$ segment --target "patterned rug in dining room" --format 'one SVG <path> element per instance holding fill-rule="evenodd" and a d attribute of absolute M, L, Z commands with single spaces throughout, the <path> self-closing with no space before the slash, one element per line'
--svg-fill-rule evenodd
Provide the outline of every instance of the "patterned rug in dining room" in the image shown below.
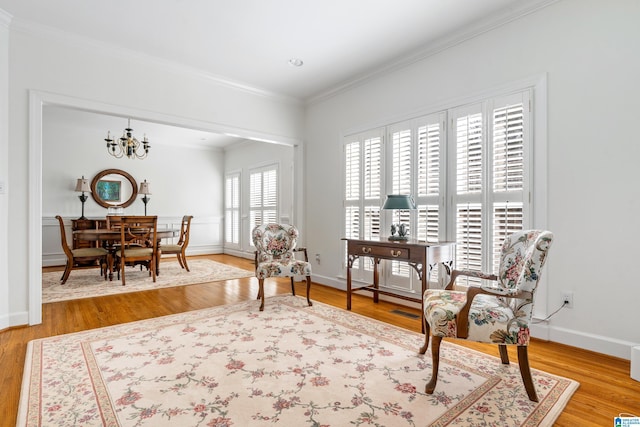
<path fill-rule="evenodd" d="M 63 272 L 44 272 L 42 280 L 42 295 L 43 303 L 55 302 L 76 299 L 164 288 L 249 277 L 254 276 L 254 272 L 206 259 L 188 260 L 189 272 L 181 268 L 178 262 L 161 262 L 160 267 L 161 274 L 157 276 L 155 284 L 145 268 L 141 271 L 139 267 L 128 267 L 126 271 L 126 285 L 122 286 L 115 273 L 112 281 L 106 280 L 101 276 L 98 268 L 73 270 L 65 284 L 61 286 L 60 281 Z"/>
<path fill-rule="evenodd" d="M 446 342 L 442 343 L 439 383 L 434 394 L 429 396 L 422 391 L 431 374 L 431 357 L 416 354 L 423 341 L 421 335 L 317 302 L 308 308 L 305 299 L 292 296 L 276 296 L 267 299 L 264 312 L 258 311 L 259 301 L 253 300 L 93 330 L 31 341 L 28 345 L 17 426 L 82 425 L 87 426 L 323 426 L 371 425 L 382 426 L 443 426 L 447 425 L 548 426 L 557 418 L 578 386 L 578 382 L 533 369 L 533 378 L 540 401 L 536 404 L 527 398 L 517 365 L 502 365 L 497 358 Z"/>

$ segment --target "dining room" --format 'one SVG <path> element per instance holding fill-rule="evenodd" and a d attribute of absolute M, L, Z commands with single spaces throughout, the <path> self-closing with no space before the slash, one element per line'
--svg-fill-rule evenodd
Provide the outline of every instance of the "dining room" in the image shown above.
<path fill-rule="evenodd" d="M 63 218 L 69 246 L 96 246 L 95 242 L 86 242 L 96 236 L 73 236 L 78 230 L 104 228 L 107 215 L 153 215 L 158 217 L 157 227 L 161 237 L 160 245 L 177 243 L 183 215 L 192 215 L 188 255 L 222 254 L 224 247 L 224 175 L 229 170 L 237 171 L 263 165 L 265 161 L 278 162 L 283 171 L 292 169 L 293 149 L 286 145 L 278 145 L 221 135 L 208 131 L 203 131 L 69 108 L 57 105 L 45 105 L 43 109 L 42 126 L 42 267 L 65 265 L 65 255 L 60 243 L 60 233 L 56 214 Z M 146 138 L 149 143 L 148 153 L 141 158 L 115 157 L 107 146 L 105 139 L 109 138 L 119 142 L 120 135 L 127 132 L 125 128 L 131 129 L 132 137 L 140 141 Z M 281 183 L 285 196 L 280 199 L 282 212 L 291 212 L 292 181 L 288 173 L 281 173 Z M 236 255 L 248 252 L 247 248 L 238 247 Z M 143 153 L 142 144 L 139 153 Z"/>

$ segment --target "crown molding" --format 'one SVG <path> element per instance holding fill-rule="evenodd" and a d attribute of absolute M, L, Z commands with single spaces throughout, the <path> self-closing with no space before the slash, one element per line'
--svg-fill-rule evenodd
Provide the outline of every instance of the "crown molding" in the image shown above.
<path fill-rule="evenodd" d="M 161 68 L 207 80 L 216 84 L 286 104 L 297 105 L 302 105 L 302 101 L 296 98 L 259 88 L 210 73 L 204 70 L 137 51 L 86 37 L 81 36 L 48 26 L 15 18 L 12 22 L 11 29 L 30 36 L 55 40 L 62 43 L 78 48 L 84 48 L 101 51 L 111 56 L 120 57 L 124 61 L 135 61 L 144 63 L 155 68 Z"/>
<path fill-rule="evenodd" d="M 425 47 L 387 62 L 386 64 L 356 76 L 323 92 L 307 98 L 305 104 L 310 105 L 321 102 L 351 89 L 419 62 L 448 49 L 505 25 L 560 1 L 561 0 L 533 0 L 527 3 L 519 2 L 513 7 L 489 18 L 477 22 L 473 25 L 464 29 L 429 43 Z"/>

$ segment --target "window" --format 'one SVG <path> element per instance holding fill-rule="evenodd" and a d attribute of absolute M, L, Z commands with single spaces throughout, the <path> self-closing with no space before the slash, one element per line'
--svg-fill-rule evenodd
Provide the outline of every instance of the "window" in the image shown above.
<path fill-rule="evenodd" d="M 531 161 L 530 146 L 531 124 L 531 90 L 527 89 L 507 96 L 497 97 L 394 124 L 345 138 L 345 236 L 349 238 L 379 239 L 388 237 L 390 224 L 401 222 L 409 225 L 410 236 L 425 241 L 453 240 L 457 242 L 456 268 L 480 271 L 497 271 L 501 246 L 505 236 L 528 225 L 531 217 Z M 407 264 L 389 261 L 382 268 L 386 286 L 412 293 L 420 291 L 420 284 Z M 417 205 L 417 211 L 379 212 L 386 194 L 411 194 Z M 384 148 L 382 134 L 386 136 L 387 144 Z"/>
<path fill-rule="evenodd" d="M 278 174 L 276 166 L 269 166 L 264 168 L 255 169 L 250 172 L 249 193 L 249 237 L 250 245 L 253 245 L 251 232 L 256 226 L 277 221 L 278 203 Z"/>
<path fill-rule="evenodd" d="M 225 181 L 225 244 L 240 245 L 240 173 L 231 173 L 226 176 Z"/>
<path fill-rule="evenodd" d="M 454 209 L 455 237 L 457 244 L 456 264 L 458 268 L 480 271 L 497 271 L 501 246 L 505 236 L 524 227 L 530 209 L 527 196 L 530 190 L 527 177 L 529 129 L 529 91 L 510 96 L 492 99 L 470 106 L 455 109 L 451 113 L 452 138 L 455 142 L 455 159 L 450 166 L 454 168 L 455 190 L 452 195 Z M 459 284 L 479 284 L 480 280 L 466 277 Z"/>
<path fill-rule="evenodd" d="M 389 139 L 391 143 L 387 155 L 391 160 L 387 182 L 391 183 L 384 194 L 408 194 L 413 196 L 417 207 L 416 212 L 404 211 L 391 211 L 386 217 L 389 223 L 402 223 L 409 226 L 410 236 L 425 241 L 435 241 L 444 240 L 444 228 L 440 223 L 440 213 L 443 209 L 441 196 L 444 192 L 444 180 L 441 174 L 444 169 L 439 166 L 444 150 L 443 142 L 444 114 L 441 113 L 422 117 L 388 126 Z M 388 285 L 414 293 L 421 293 L 421 284 L 407 263 L 394 261 L 385 263 L 385 280 Z M 431 280 L 436 280 L 436 276 L 432 273 Z"/>
<path fill-rule="evenodd" d="M 380 240 L 380 208 L 382 204 L 382 128 L 373 131 L 349 137 L 344 145 L 345 171 L 344 205 L 345 237 L 353 239 L 364 238 L 362 239 Z M 354 270 L 373 271 L 370 261 L 362 265 L 362 260 L 357 260 Z"/>

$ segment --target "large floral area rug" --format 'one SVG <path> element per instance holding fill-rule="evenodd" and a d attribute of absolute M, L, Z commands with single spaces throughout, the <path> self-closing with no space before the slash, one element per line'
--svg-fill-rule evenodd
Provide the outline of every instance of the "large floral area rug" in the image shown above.
<path fill-rule="evenodd" d="M 422 392 L 430 374 L 431 357 L 416 354 L 423 341 L 421 335 L 317 302 L 310 308 L 301 297 L 277 296 L 268 299 L 263 313 L 258 311 L 259 301 L 254 300 L 83 332 L 31 341 L 28 347 L 17 426 L 273 426 L 428 426 L 460 425 L 467 426 L 549 426 L 557 418 L 578 385 L 575 381 L 534 370 L 533 375 L 540 402 L 535 404 L 527 398 L 517 365 L 502 365 L 499 359 L 446 342 L 442 344 L 439 383 L 433 396 Z"/>
<path fill-rule="evenodd" d="M 188 260 L 190 271 L 181 268 L 178 262 L 160 262 L 160 273 L 154 282 L 145 268 L 141 271 L 139 267 L 127 267 L 126 273 L 126 285 L 122 286 L 121 280 L 117 280 L 117 274 L 114 274 L 113 281 L 106 280 L 101 276 L 98 268 L 73 270 L 65 284 L 61 286 L 60 281 L 63 272 L 49 272 L 43 273 L 42 284 L 42 299 L 44 303 L 123 293 L 140 291 L 233 279 L 255 276 L 253 272 L 210 260 L 203 259 Z"/>

